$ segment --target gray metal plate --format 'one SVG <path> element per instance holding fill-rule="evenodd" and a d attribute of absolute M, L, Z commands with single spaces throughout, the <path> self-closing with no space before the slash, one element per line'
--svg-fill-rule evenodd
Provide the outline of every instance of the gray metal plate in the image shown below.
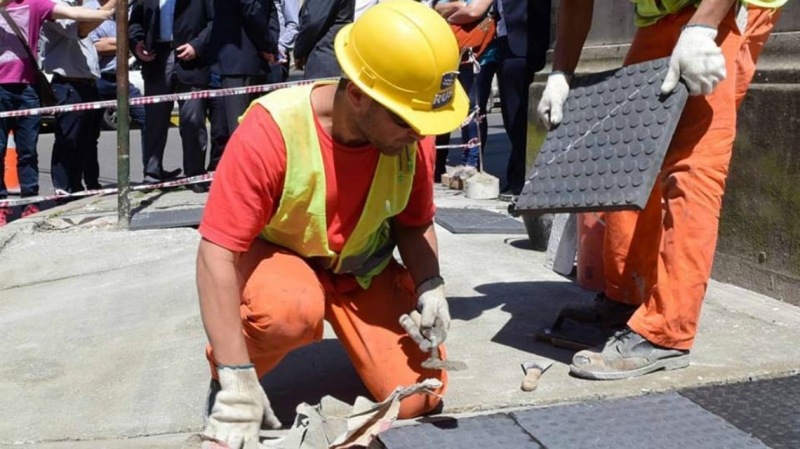
<path fill-rule="evenodd" d="M 524 224 L 520 221 L 513 218 L 506 214 L 497 213 L 482 209 L 437 208 L 435 218 L 435 222 L 449 231 L 454 234 L 465 233 L 500 234 L 526 234 L 526 230 Z"/>
<path fill-rule="evenodd" d="M 183 227 L 197 227 L 202 217 L 203 207 L 189 208 L 173 210 L 142 212 L 132 215 L 130 225 L 131 230 L 157 229 Z"/>
<path fill-rule="evenodd" d="M 549 407 L 510 413 L 517 423 L 549 449 L 603 449 L 671 449 L 768 448 L 764 444 L 687 399 L 674 393 L 613 400 L 609 400 L 570 405 Z"/>
<path fill-rule="evenodd" d="M 800 449 L 800 374 L 792 377 L 728 385 L 704 387 L 682 391 L 681 394 L 708 410 L 722 417 L 734 425 L 760 439 L 774 449 Z"/>
<path fill-rule="evenodd" d="M 667 70 L 668 59 L 664 58 L 574 79 L 565 105 L 563 120 L 559 126 L 549 131 L 515 207 L 518 212 L 535 211 L 539 212 L 606 211 L 644 208 L 689 95 L 681 82 L 671 95 L 664 97 L 660 96 L 660 88 Z"/>
<path fill-rule="evenodd" d="M 426 448 L 451 449 L 508 449 L 543 448 L 539 444 L 519 427 L 508 415 L 502 414 L 491 415 L 465 419 L 454 419 L 437 422 L 411 426 L 393 428 L 380 435 L 380 440 L 387 449 L 421 449 Z"/>

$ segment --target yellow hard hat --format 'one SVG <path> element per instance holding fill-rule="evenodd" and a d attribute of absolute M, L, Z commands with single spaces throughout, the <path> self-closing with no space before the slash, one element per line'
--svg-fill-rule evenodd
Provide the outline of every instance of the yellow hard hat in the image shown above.
<path fill-rule="evenodd" d="M 335 39 L 335 53 L 345 75 L 369 96 L 405 120 L 414 130 L 423 135 L 434 135 L 448 133 L 459 126 L 467 115 L 469 104 L 468 98 L 457 78 L 460 61 L 459 49 L 453 32 L 445 20 L 431 8 L 412 0 L 388 0 L 370 8 L 358 20 L 340 29 Z"/>

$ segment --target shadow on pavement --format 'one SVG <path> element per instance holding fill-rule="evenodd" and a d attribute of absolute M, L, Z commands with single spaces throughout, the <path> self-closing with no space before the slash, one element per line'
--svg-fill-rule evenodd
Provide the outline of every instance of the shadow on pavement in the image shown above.
<path fill-rule="evenodd" d="M 471 321 L 481 316 L 485 311 L 498 309 L 509 314 L 510 318 L 491 338 L 492 342 L 550 359 L 569 364 L 573 355 L 572 351 L 557 348 L 534 339 L 534 333 L 539 329 L 550 326 L 564 306 L 585 301 L 590 303 L 596 294 L 580 288 L 573 284 L 553 281 L 519 282 L 485 284 L 474 287 L 476 291 L 485 296 L 475 297 L 450 297 L 450 309 L 453 320 Z"/>

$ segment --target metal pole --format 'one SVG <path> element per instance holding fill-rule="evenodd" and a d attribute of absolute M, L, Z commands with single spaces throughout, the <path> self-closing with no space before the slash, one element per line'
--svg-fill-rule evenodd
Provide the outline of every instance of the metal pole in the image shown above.
<path fill-rule="evenodd" d="M 118 195 L 118 226 L 123 229 L 129 229 L 131 216 L 130 197 L 130 160 L 129 97 L 129 67 L 128 60 L 129 56 L 128 31 L 128 0 L 117 0 L 116 7 L 117 39 L 116 43 L 117 97 L 117 165 Z"/>

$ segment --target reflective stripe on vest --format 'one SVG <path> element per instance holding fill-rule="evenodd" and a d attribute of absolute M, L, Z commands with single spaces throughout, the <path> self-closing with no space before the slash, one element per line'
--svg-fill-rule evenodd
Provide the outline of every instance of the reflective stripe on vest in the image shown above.
<path fill-rule="evenodd" d="M 354 274 L 362 288 L 367 289 L 372 277 L 380 273 L 390 261 L 394 247 L 389 219 L 404 210 L 408 202 L 414 178 L 417 146 L 413 143 L 397 156 L 380 155 L 370 189 L 359 221 L 345 243 L 340 255 L 330 249 L 327 235 L 325 171 L 310 98 L 313 88 L 324 83 L 317 83 L 313 85 L 280 89 L 255 100 L 250 107 L 257 105 L 266 109 L 278 126 L 285 143 L 287 160 L 284 187 L 278 209 L 261 233 L 262 238 L 291 250 L 305 258 L 314 259 L 335 273 Z"/>

